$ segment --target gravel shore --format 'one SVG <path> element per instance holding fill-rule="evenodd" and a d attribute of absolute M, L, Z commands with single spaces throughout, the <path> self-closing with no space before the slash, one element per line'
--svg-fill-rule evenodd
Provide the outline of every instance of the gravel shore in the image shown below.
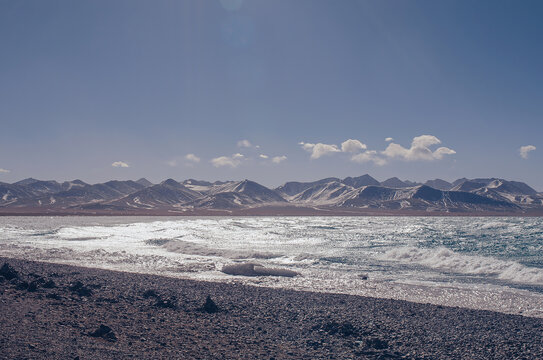
<path fill-rule="evenodd" d="M 447 307 L 393 300 L 253 287 L 241 285 L 205 282 L 26 261 L 0 257 L 0 359 L 7 359 L 266 359 L 543 359 L 543 319 L 484 311 Z"/>

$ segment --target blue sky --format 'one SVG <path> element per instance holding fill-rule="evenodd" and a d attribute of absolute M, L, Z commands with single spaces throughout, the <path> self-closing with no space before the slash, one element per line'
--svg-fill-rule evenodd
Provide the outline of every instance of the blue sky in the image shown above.
<path fill-rule="evenodd" d="M 390 1 L 250 0 L 163 1 L 116 0 L 42 1 L 0 0 L 0 181 L 11 182 L 27 177 L 61 180 L 79 178 L 89 182 L 146 177 L 152 181 L 193 178 L 215 180 L 248 178 L 274 187 L 288 180 L 308 180 L 331 176 L 355 176 L 368 173 L 382 180 L 392 176 L 419 181 L 437 177 L 452 180 L 461 177 L 500 177 L 525 181 L 543 191 L 543 69 L 543 4 L 539 1 Z"/>

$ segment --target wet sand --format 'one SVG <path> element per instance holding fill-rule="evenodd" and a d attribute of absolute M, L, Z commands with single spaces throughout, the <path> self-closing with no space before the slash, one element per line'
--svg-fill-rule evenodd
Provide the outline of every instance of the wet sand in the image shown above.
<path fill-rule="evenodd" d="M 543 319 L 483 311 L 355 296 L 252 287 L 243 285 L 205 282 L 18 260 L 0 257 L 0 266 L 9 263 L 0 274 L 0 359 L 126 359 L 130 358 L 165 359 L 391 359 L 529 359 L 543 358 Z"/>

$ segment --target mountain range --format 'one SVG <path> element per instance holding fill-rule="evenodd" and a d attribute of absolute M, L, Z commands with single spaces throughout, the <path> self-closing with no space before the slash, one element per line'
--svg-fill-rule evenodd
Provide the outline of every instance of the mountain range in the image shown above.
<path fill-rule="evenodd" d="M 97 184 L 88 184 L 80 180 L 60 182 L 50 180 L 46 181 L 29 178 L 10 184 L 0 182 L 0 214 L 209 214 L 237 213 L 244 214 L 293 214 L 297 213 L 318 214 L 370 214 L 374 213 L 399 214 L 480 214 L 484 213 L 501 214 L 543 214 L 543 195 L 524 183 L 496 178 L 459 179 L 451 183 L 440 179 L 429 180 L 424 183 L 407 181 L 394 177 L 381 182 L 367 174 L 358 177 L 336 178 L 332 177 L 310 182 L 288 182 L 272 190 L 251 180 L 212 182 L 190 179 L 179 182 L 173 179 L 168 179 L 158 184 L 154 184 L 145 179 L 122 181 L 114 180 Z"/>

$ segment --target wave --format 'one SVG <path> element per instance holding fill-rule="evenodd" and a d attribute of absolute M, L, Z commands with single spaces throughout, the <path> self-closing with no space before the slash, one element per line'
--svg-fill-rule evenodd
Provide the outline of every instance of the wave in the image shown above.
<path fill-rule="evenodd" d="M 171 252 L 189 255 L 209 256 L 220 257 L 235 259 L 272 259 L 285 256 L 282 254 L 247 250 L 225 249 L 213 248 L 191 242 L 180 240 L 171 240 L 162 244 L 162 247 Z"/>
<path fill-rule="evenodd" d="M 335 230 L 339 228 L 332 226 L 320 225 L 316 225 L 315 226 L 311 226 L 309 227 L 313 229 L 326 230 Z"/>
<path fill-rule="evenodd" d="M 399 261 L 406 263 L 414 263 L 435 269 L 447 271 L 461 274 L 493 276 L 501 280 L 537 285 L 543 285 L 543 269 L 526 266 L 514 261 L 509 261 L 497 259 L 489 257 L 465 255 L 450 250 L 444 247 L 429 249 L 425 249 L 413 247 L 402 247 L 389 250 L 381 257 L 385 260 Z"/>
<path fill-rule="evenodd" d="M 59 229 L 51 229 L 53 230 L 42 231 L 38 231 L 34 233 L 29 234 L 28 236 L 37 237 L 42 237 L 46 236 L 55 235 L 61 230 Z"/>

